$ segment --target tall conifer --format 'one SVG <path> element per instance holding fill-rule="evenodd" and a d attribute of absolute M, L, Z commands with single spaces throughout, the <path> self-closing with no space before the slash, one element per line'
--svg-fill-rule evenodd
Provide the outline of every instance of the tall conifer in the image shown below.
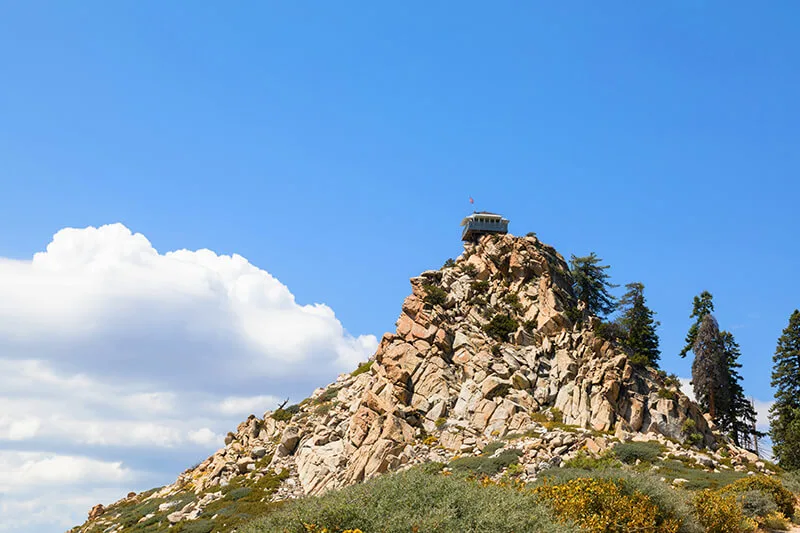
<path fill-rule="evenodd" d="M 752 404 L 745 395 L 742 383 L 742 377 L 738 370 L 743 366 L 738 361 L 741 354 L 739 346 L 730 332 L 722 331 L 720 337 L 723 353 L 724 369 L 727 373 L 726 377 L 728 389 L 718 402 L 718 418 L 721 428 L 730 435 L 736 445 L 741 446 L 750 441 L 750 436 L 757 437 L 763 435 L 754 431 L 757 416 Z"/>
<path fill-rule="evenodd" d="M 780 336 L 773 359 L 772 386 L 776 388 L 775 401 L 770 410 L 770 434 L 773 444 L 773 451 L 780 465 L 789 470 L 800 470 L 800 310 L 795 310 L 792 314 L 787 327 Z"/>
<path fill-rule="evenodd" d="M 692 350 L 696 356 L 692 365 L 692 383 L 695 395 L 699 403 L 711 416 L 716 422 L 718 415 L 718 407 L 724 408 L 729 391 L 728 374 L 725 363 L 723 345 L 717 321 L 711 314 L 705 314 L 697 330 Z"/>
<path fill-rule="evenodd" d="M 688 331 L 685 341 L 686 344 L 679 354 L 681 357 L 685 357 L 689 351 L 691 351 L 694 344 L 697 333 L 704 316 L 714 311 L 714 306 L 711 293 L 704 291 L 699 295 L 694 297 L 693 304 L 693 310 L 690 317 L 696 319 Z"/>
<path fill-rule="evenodd" d="M 600 317 L 604 317 L 614 311 L 616 305 L 614 297 L 607 290 L 617 286 L 607 281 L 610 277 L 606 271 L 611 266 L 599 264 L 602 260 L 593 251 L 589 256 L 581 257 L 571 256 L 571 273 L 573 280 L 573 289 L 576 297 L 586 305 L 586 309 L 589 313 Z"/>
<path fill-rule="evenodd" d="M 622 345 L 628 350 L 631 360 L 634 364 L 657 366 L 660 358 L 659 339 L 656 332 L 659 322 L 654 320 L 654 312 L 648 308 L 643 294 L 644 284 L 637 282 L 626 284 L 627 291 L 622 297 L 619 302 L 622 313 L 618 321 L 625 333 L 625 337 L 622 341 Z"/>

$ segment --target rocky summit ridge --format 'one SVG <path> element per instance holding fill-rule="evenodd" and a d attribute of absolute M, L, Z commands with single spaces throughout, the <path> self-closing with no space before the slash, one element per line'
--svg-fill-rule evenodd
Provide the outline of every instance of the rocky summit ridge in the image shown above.
<path fill-rule="evenodd" d="M 507 235 L 486 235 L 476 243 L 467 243 L 462 255 L 439 270 L 425 272 L 411 280 L 412 293 L 405 299 L 395 332 L 385 334 L 371 361 L 316 391 L 301 403 L 250 417 L 225 437 L 225 446 L 197 466 L 182 473 L 175 482 L 145 496 L 129 494 L 129 498 L 164 498 L 189 491 L 201 496 L 169 511 L 169 523 L 196 519 L 211 502 L 223 497 L 223 488 L 244 478 L 254 481 L 278 473 L 279 486 L 270 494 L 273 501 L 317 494 L 359 482 L 383 473 L 433 461 L 447 463 L 455 457 L 476 454 L 498 439 L 517 440 L 523 481 L 577 453 L 599 454 L 614 440 L 657 440 L 677 453 L 689 453 L 713 467 L 717 459 L 712 451 L 726 438 L 716 433 L 699 408 L 662 371 L 633 365 L 623 350 L 597 332 L 598 319 L 587 315 L 573 296 L 571 275 L 563 256 L 534 236 L 518 237 Z M 113 516 L 100 506 L 81 531 L 94 521 L 105 522 L 103 530 L 115 532 Z M 725 442 L 734 466 L 758 458 Z"/>

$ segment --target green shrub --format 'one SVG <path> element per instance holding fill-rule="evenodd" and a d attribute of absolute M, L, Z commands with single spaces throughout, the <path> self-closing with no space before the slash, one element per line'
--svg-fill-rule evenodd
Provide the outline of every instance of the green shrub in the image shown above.
<path fill-rule="evenodd" d="M 598 458 L 592 456 L 581 450 L 576 456 L 562 463 L 564 468 L 571 468 L 587 470 L 597 470 L 619 465 L 619 462 L 609 455 L 604 455 Z"/>
<path fill-rule="evenodd" d="M 776 511 L 764 517 L 760 522 L 766 530 L 788 531 L 790 527 L 789 522 L 783 514 L 778 511 Z"/>
<path fill-rule="evenodd" d="M 449 466 L 453 473 L 462 477 L 471 476 L 479 477 L 495 475 L 512 464 L 517 463 L 522 453 L 519 449 L 509 449 L 502 452 L 495 457 L 481 456 L 464 457 L 456 459 L 450 462 Z"/>
<path fill-rule="evenodd" d="M 671 399 L 669 400 L 675 399 L 677 395 L 675 391 L 671 389 L 666 388 L 662 388 L 658 391 L 657 395 L 659 398 L 666 399 Z"/>
<path fill-rule="evenodd" d="M 717 491 L 706 489 L 696 493 L 693 502 L 694 509 L 698 520 L 705 529 L 705 533 L 740 533 L 744 530 L 752 529 L 752 523 L 747 518 L 733 496 L 721 494 Z"/>
<path fill-rule="evenodd" d="M 744 492 L 756 490 L 772 497 L 780 512 L 788 518 L 794 515 L 795 496 L 783 486 L 778 478 L 762 475 L 750 476 L 742 478 L 732 483 L 723 489 L 726 492 L 731 493 Z"/>
<path fill-rule="evenodd" d="M 451 268 L 455 266 L 456 264 L 455 260 L 451 258 L 448 258 L 445 262 L 442 268 Z"/>
<path fill-rule="evenodd" d="M 172 528 L 170 528 L 170 532 L 181 533 L 211 533 L 214 528 L 214 524 L 211 520 L 199 519 L 198 520 L 188 521 L 181 521 Z"/>
<path fill-rule="evenodd" d="M 484 330 L 492 337 L 501 341 L 507 341 L 508 335 L 518 330 L 518 323 L 508 315 L 504 314 L 496 314 L 489 323 L 484 326 Z"/>
<path fill-rule="evenodd" d="M 508 466 L 504 475 L 511 477 L 517 477 L 521 475 L 524 471 L 524 467 L 518 463 L 513 463 Z"/>
<path fill-rule="evenodd" d="M 777 506 L 772 497 L 758 490 L 746 490 L 735 495 L 737 501 L 742 508 L 745 515 L 754 519 L 761 519 L 778 510 Z"/>
<path fill-rule="evenodd" d="M 520 302 L 518 294 L 514 293 L 508 293 L 504 296 L 504 300 L 512 309 L 519 311 L 523 308 Z"/>
<path fill-rule="evenodd" d="M 424 299 L 425 302 L 431 305 L 444 305 L 447 298 L 447 292 L 440 287 L 429 283 L 423 284 L 423 286 L 426 295 Z"/>
<path fill-rule="evenodd" d="M 625 487 L 625 481 L 599 478 L 576 478 L 564 483 L 551 485 L 546 483 L 536 488 L 535 492 L 541 501 L 551 507 L 556 516 L 563 521 L 575 523 L 584 531 L 592 533 L 621 532 L 633 531 L 652 533 L 677 533 L 681 526 L 680 518 L 661 508 L 647 494 Z"/>
<path fill-rule="evenodd" d="M 371 360 L 361 364 L 351 374 L 352 377 L 355 377 L 364 373 L 370 371 L 374 361 Z"/>
<path fill-rule="evenodd" d="M 657 459 L 659 455 L 663 450 L 662 445 L 656 442 L 631 442 L 616 444 L 612 449 L 617 458 L 624 463 L 628 464 L 632 464 L 639 460 L 642 462 L 651 462 Z"/>
<path fill-rule="evenodd" d="M 289 421 L 293 416 L 299 412 L 300 406 L 296 404 L 289 406 L 285 408 L 279 408 L 274 411 L 271 416 L 274 420 L 279 421 Z"/>
<path fill-rule="evenodd" d="M 658 473 L 670 481 L 679 478 L 688 480 L 689 482 L 683 487 L 690 490 L 697 490 L 722 487 L 735 481 L 745 476 L 744 473 L 733 470 L 708 471 L 688 461 L 684 462 L 677 460 L 668 459 L 658 463 Z"/>
<path fill-rule="evenodd" d="M 700 445 L 704 439 L 703 435 L 696 431 L 696 423 L 694 419 L 688 418 L 684 421 L 682 427 L 682 431 L 686 436 L 686 442 L 690 445 Z"/>
<path fill-rule="evenodd" d="M 655 475 L 644 472 L 635 472 L 627 469 L 611 468 L 596 470 L 587 475 L 587 470 L 563 467 L 550 469 L 539 474 L 539 484 L 562 484 L 574 479 L 587 478 L 611 480 L 623 487 L 626 494 L 636 492 L 646 495 L 660 509 L 664 516 L 674 516 L 680 521 L 679 533 L 700 533 L 702 530 L 696 520 L 693 509 L 688 499 L 681 493 Z"/>
<path fill-rule="evenodd" d="M 485 456 L 490 456 L 500 449 L 505 447 L 505 443 L 501 441 L 494 441 L 487 444 L 483 449 L 481 453 Z"/>
<path fill-rule="evenodd" d="M 437 474 L 441 472 L 445 466 L 445 464 L 437 461 L 432 461 L 434 462 L 424 463 L 418 467 L 422 473 L 430 475 Z"/>
<path fill-rule="evenodd" d="M 488 281 L 473 281 L 471 284 L 471 288 L 474 292 L 479 293 L 484 293 L 488 291 L 490 286 Z"/>
<path fill-rule="evenodd" d="M 537 324 L 535 320 L 528 320 L 523 322 L 523 327 L 527 332 L 532 333 L 537 329 Z"/>
<path fill-rule="evenodd" d="M 229 485 L 221 489 L 223 493 L 223 498 L 212 502 L 204 508 L 199 518 L 211 522 L 214 531 L 232 531 L 255 518 L 280 507 L 283 503 L 268 503 L 270 497 L 280 485 L 289 475 L 288 470 L 278 474 L 267 472 L 258 480 L 249 479 L 242 475 L 232 478 Z M 174 531 L 170 527 L 170 532 Z"/>
<path fill-rule="evenodd" d="M 596 335 L 605 340 L 613 342 L 626 338 L 626 332 L 617 322 L 598 322 L 595 326 L 593 331 Z M 628 358 L 633 363 L 632 356 Z"/>
<path fill-rule="evenodd" d="M 470 263 L 465 263 L 461 268 L 462 272 L 466 274 L 471 277 L 475 277 L 478 273 L 477 267 L 474 265 Z"/>
<path fill-rule="evenodd" d="M 434 423 L 434 424 L 437 429 L 441 429 L 447 422 L 447 418 L 443 417 L 438 417 Z"/>
<path fill-rule="evenodd" d="M 249 487 L 237 487 L 230 491 L 226 494 L 226 498 L 234 501 L 242 498 L 250 494 L 253 490 Z"/>
<path fill-rule="evenodd" d="M 628 356 L 628 361 L 634 366 L 640 368 L 644 368 L 649 366 L 653 366 L 652 361 L 645 355 L 638 353 L 633 353 Z"/>
<path fill-rule="evenodd" d="M 314 400 L 314 404 L 319 404 L 332 401 L 337 397 L 338 393 L 342 388 L 339 386 L 331 386 L 321 394 Z"/>
<path fill-rule="evenodd" d="M 575 532 L 575 528 L 554 523 L 547 512 L 529 491 L 519 491 L 509 487 L 491 486 L 483 487 L 478 483 L 461 480 L 454 476 L 433 475 L 424 471 L 424 467 L 417 467 L 404 472 L 385 475 L 317 497 L 302 498 L 291 502 L 240 529 L 241 533 L 307 533 L 304 523 L 337 532 L 357 528 L 366 533 L 463 533 L 467 532 L 498 533 L 548 532 L 557 533 Z"/>
<path fill-rule="evenodd" d="M 704 439 L 702 434 L 696 432 L 689 434 L 687 437 L 687 442 L 691 445 L 699 446 L 703 441 Z"/>
<path fill-rule="evenodd" d="M 800 471 L 796 471 L 794 472 L 783 472 L 780 476 L 781 481 L 786 488 L 792 492 L 796 494 L 800 494 Z"/>
<path fill-rule="evenodd" d="M 336 402 L 329 402 L 318 405 L 314 410 L 315 415 L 323 416 L 328 414 Z"/>

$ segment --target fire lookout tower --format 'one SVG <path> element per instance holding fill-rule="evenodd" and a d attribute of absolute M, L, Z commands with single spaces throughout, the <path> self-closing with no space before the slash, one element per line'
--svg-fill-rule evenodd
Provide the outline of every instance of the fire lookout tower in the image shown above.
<path fill-rule="evenodd" d="M 462 234 L 462 241 L 475 242 L 483 235 L 490 234 L 506 234 L 508 231 L 508 226 L 509 220 L 504 218 L 498 214 L 483 211 L 481 212 L 476 212 L 464 218 L 460 225 L 465 227 Z"/>

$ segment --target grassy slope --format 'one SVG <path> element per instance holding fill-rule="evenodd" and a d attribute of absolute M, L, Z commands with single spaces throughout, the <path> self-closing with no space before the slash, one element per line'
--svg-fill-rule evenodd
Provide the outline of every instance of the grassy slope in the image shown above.
<path fill-rule="evenodd" d="M 268 502 L 281 480 L 281 476 L 269 475 L 256 482 L 243 476 L 236 477 L 223 491 L 225 497 L 208 505 L 197 520 L 181 522 L 170 528 L 165 517 L 201 495 L 185 492 L 166 498 L 143 501 L 141 496 L 112 507 L 104 517 L 125 525 L 118 533 L 153 533 L 168 530 L 172 533 L 203 533 L 239 531 L 250 533 L 309 533 L 303 524 L 314 524 L 337 531 L 360 528 L 365 533 L 408 533 L 415 524 L 420 532 L 442 532 L 484 531 L 494 533 L 540 531 L 576 531 L 568 526 L 555 524 L 547 508 L 529 491 L 519 491 L 514 486 L 515 465 L 519 454 L 509 442 L 487 447 L 487 455 L 453 460 L 442 476 L 443 465 L 434 463 L 414 468 L 406 472 L 383 476 L 365 483 L 316 497 L 278 504 Z M 730 470 L 711 471 L 693 462 L 665 456 L 663 448 L 656 443 L 623 444 L 599 460 L 583 456 L 568 462 L 564 468 L 555 468 L 540 474 L 540 480 L 549 479 L 549 483 L 560 483 L 579 477 L 622 479 L 626 486 L 647 495 L 661 508 L 682 519 L 681 533 L 702 532 L 688 506 L 694 489 L 723 487 L 747 474 Z M 483 486 L 471 478 L 502 473 L 506 486 Z M 788 475 L 784 475 L 784 484 L 796 492 L 800 491 L 800 482 Z M 675 488 L 670 484 L 675 477 L 688 480 L 684 490 Z M 108 526 L 96 522 L 87 532 L 100 533 Z M 171 509 L 158 512 L 158 505 L 168 502 L 177 502 Z M 488 457 L 501 446 L 509 447 L 495 457 Z"/>
<path fill-rule="evenodd" d="M 483 486 L 479 483 L 466 481 L 456 476 L 449 476 L 428 472 L 422 467 L 405 472 L 382 477 L 316 498 L 299 500 L 249 524 L 243 531 L 247 533 L 307 533 L 304 524 L 314 524 L 338 530 L 360 529 L 366 533 L 409 533 L 415 525 L 419 532 L 462 533 L 467 531 L 501 533 L 546 531 L 554 533 L 576 531 L 570 527 L 556 524 L 545 509 L 530 492 L 520 492 L 511 487 Z"/>

